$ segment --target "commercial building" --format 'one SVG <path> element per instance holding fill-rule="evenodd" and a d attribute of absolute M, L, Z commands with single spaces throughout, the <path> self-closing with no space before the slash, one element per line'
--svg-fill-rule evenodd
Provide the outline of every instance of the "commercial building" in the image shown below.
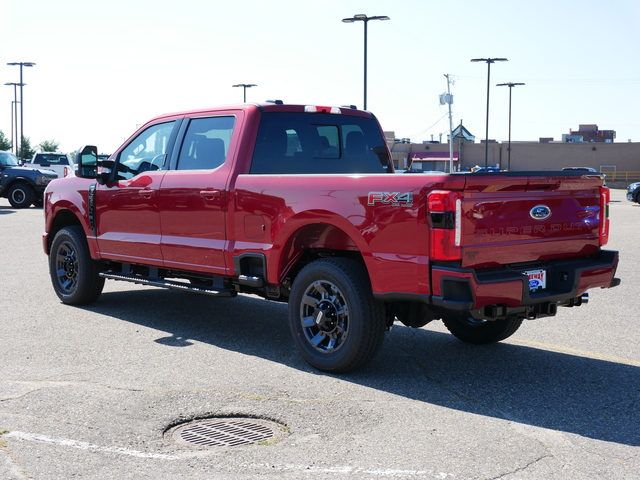
<path fill-rule="evenodd" d="M 488 146 L 488 166 L 504 170 L 520 171 L 531 170 L 551 171 L 570 166 L 590 167 L 607 175 L 607 183 L 611 185 L 618 181 L 621 185 L 628 182 L 640 180 L 640 142 L 614 143 L 615 131 L 609 130 L 599 131 L 596 125 L 580 125 L 580 131 L 570 131 L 572 136 L 582 136 L 582 140 L 564 141 L 554 141 L 548 138 L 535 142 L 527 142 L 511 141 L 511 158 L 509 163 L 507 142 L 498 142 L 490 140 Z M 453 157 L 451 163 L 448 143 L 429 142 L 413 143 L 408 139 L 396 139 L 394 132 L 385 132 L 396 169 L 407 169 L 448 172 L 450 163 L 454 165 L 453 171 L 465 171 L 485 164 L 485 140 L 475 143 L 475 137 L 460 124 L 453 132 Z"/>

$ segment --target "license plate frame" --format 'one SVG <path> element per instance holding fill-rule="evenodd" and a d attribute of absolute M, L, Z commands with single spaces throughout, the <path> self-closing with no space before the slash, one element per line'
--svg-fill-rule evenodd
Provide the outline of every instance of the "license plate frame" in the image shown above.
<path fill-rule="evenodd" d="M 528 276 L 529 282 L 529 292 L 535 292 L 539 290 L 543 290 L 546 288 L 547 280 L 547 269 L 535 269 L 533 270 L 528 270 L 521 272 Z"/>

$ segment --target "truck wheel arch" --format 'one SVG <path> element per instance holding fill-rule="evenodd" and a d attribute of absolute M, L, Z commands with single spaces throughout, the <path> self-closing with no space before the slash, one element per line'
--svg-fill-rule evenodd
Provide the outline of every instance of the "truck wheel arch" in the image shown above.
<path fill-rule="evenodd" d="M 46 253 L 49 254 L 51 250 L 51 246 L 54 238 L 58 231 L 66 227 L 75 225 L 82 226 L 82 224 L 78 217 L 71 210 L 64 209 L 57 212 L 48 230 Z"/>
<path fill-rule="evenodd" d="M 352 236 L 336 225 L 328 223 L 315 223 L 302 225 L 289 234 L 288 238 L 281 243 L 276 241 L 275 245 L 282 245 L 281 253 L 276 258 L 270 257 L 271 268 L 268 268 L 268 272 L 274 272 L 278 279 L 272 278 L 269 280 L 283 284 L 289 276 L 309 261 L 318 257 L 323 253 L 336 252 L 341 252 L 341 256 L 355 256 L 360 258 L 363 252 Z"/>

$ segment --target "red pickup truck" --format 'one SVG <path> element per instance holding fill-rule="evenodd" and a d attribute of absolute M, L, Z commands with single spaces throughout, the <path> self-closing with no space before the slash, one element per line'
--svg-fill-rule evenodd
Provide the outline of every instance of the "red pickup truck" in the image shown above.
<path fill-rule="evenodd" d="M 100 296 L 106 278 L 225 297 L 248 293 L 289 304 L 289 323 L 294 343 L 305 360 L 322 371 L 343 372 L 362 366 L 374 357 L 395 319 L 413 328 L 441 318 L 451 333 L 465 342 L 481 344 L 500 341 L 513 334 L 524 320 L 556 315 L 557 307 L 584 304 L 588 289 L 613 287 L 620 282 L 614 277 L 619 254 L 602 248 L 607 243 L 609 190 L 603 185 L 603 175 L 584 172 L 544 172 L 459 173 L 438 175 L 395 174 L 382 129 L 372 113 L 349 108 L 276 104 L 245 104 L 163 115 L 145 124 L 106 161 L 98 159 L 96 147 L 86 146 L 77 153 L 77 175 L 53 181 L 46 190 L 44 248 L 48 255 L 53 286 L 62 303 L 77 305 L 92 303 Z"/>

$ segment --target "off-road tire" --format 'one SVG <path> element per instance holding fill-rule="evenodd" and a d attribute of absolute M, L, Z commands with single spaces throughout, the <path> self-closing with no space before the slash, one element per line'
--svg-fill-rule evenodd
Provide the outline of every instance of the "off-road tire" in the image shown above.
<path fill-rule="evenodd" d="M 442 318 L 443 322 L 448 330 L 452 334 L 457 338 L 467 343 L 476 344 L 488 344 L 498 342 L 507 338 L 514 334 L 520 326 L 523 320 L 522 318 L 512 317 L 502 320 L 488 321 L 475 319 L 469 316 L 461 315 L 447 315 Z"/>
<path fill-rule="evenodd" d="M 50 276 L 55 292 L 63 303 L 73 305 L 85 305 L 94 302 L 100 295 L 104 286 L 105 279 L 99 276 L 99 263 L 91 258 L 87 242 L 82 227 L 78 226 L 69 226 L 62 229 L 56 234 L 52 243 L 49 259 Z"/>
<path fill-rule="evenodd" d="M 8 195 L 8 199 L 13 208 L 27 208 L 31 206 L 35 199 L 35 193 L 33 189 L 30 185 L 23 183 L 16 183 L 9 188 Z"/>
<path fill-rule="evenodd" d="M 326 258 L 312 262 L 303 268 L 294 281 L 290 296 L 288 313 L 291 334 L 301 356 L 314 367 L 325 372 L 340 373 L 351 371 L 364 365 L 374 358 L 381 346 L 386 329 L 386 316 L 384 304 L 374 299 L 367 271 L 363 264 L 350 258 Z"/>

